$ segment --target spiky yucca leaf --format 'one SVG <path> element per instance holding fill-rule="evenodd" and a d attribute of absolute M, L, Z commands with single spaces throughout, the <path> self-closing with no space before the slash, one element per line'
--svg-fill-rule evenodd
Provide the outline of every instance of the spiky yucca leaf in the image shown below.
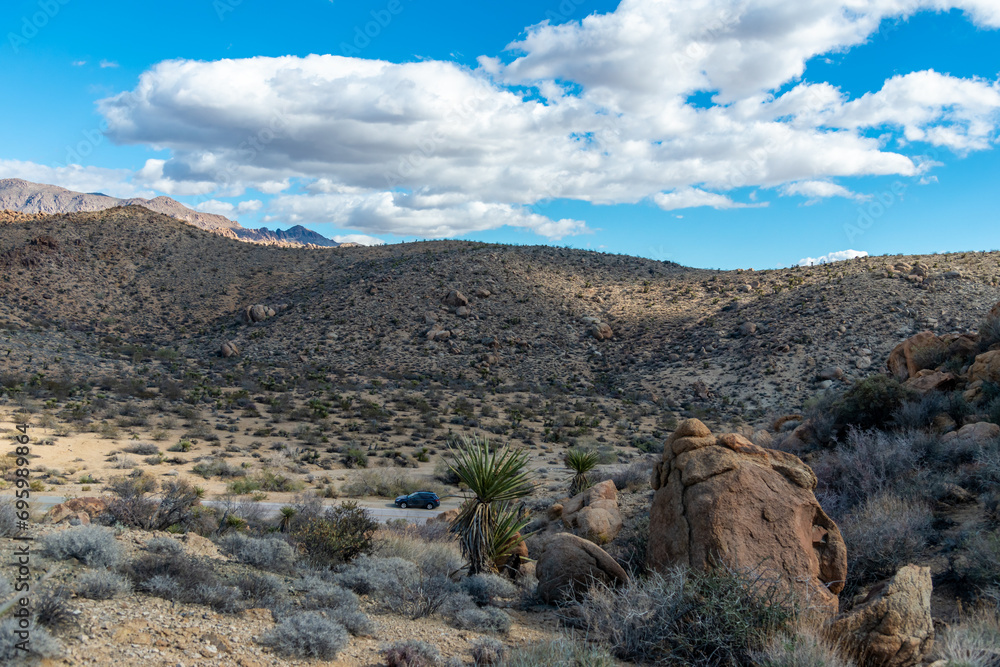
<path fill-rule="evenodd" d="M 452 449 L 449 466 L 461 482 L 473 495 L 463 506 L 450 530 L 458 534 L 463 555 L 469 562 L 469 574 L 494 571 L 495 567 L 490 557 L 492 539 L 503 504 L 512 502 L 531 493 L 534 486 L 526 469 L 528 455 L 526 451 L 510 449 L 509 445 L 493 449 L 486 439 L 463 437 L 458 447 Z"/>
<path fill-rule="evenodd" d="M 507 561 L 510 556 L 524 540 L 522 532 L 530 521 L 530 516 L 523 504 L 516 507 L 509 503 L 496 505 L 495 510 L 493 528 L 490 536 L 488 550 L 490 561 L 496 566 Z"/>
<path fill-rule="evenodd" d="M 590 480 L 587 475 L 598 463 L 598 452 L 576 449 L 572 449 L 567 452 L 565 460 L 566 465 L 576 473 L 572 479 L 570 491 L 571 495 L 575 495 L 585 490 L 591 486 Z"/>

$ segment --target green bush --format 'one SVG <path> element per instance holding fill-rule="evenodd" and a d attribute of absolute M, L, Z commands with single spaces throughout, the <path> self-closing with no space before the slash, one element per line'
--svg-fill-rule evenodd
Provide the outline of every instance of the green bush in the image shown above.
<path fill-rule="evenodd" d="M 315 517 L 302 522 L 294 531 L 293 538 L 304 550 L 311 560 L 319 564 L 329 566 L 350 562 L 358 556 L 371 550 L 373 537 L 378 524 L 368 511 L 352 502 L 345 502 L 328 509 L 322 517 Z"/>
<path fill-rule="evenodd" d="M 833 404 L 836 414 L 836 431 L 842 434 L 850 425 L 860 429 L 882 428 L 892 423 L 894 415 L 902 406 L 905 401 L 913 397 L 913 392 L 904 387 L 896 380 L 885 375 L 872 375 L 856 383 Z"/>
<path fill-rule="evenodd" d="M 418 491 L 430 491 L 442 495 L 446 492 L 440 484 L 424 479 L 411 476 L 401 471 L 392 469 L 369 469 L 361 472 L 342 486 L 341 491 L 349 497 L 373 496 L 391 498 L 412 493 Z"/>

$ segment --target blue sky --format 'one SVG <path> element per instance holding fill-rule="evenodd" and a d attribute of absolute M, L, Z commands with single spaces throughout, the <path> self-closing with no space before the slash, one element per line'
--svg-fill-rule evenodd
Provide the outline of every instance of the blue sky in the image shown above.
<path fill-rule="evenodd" d="M 532 244 L 544 243 L 635 254 L 709 268 L 772 267 L 849 251 L 885 254 L 1000 248 L 1000 162 L 996 151 L 1000 118 L 1000 6 L 993 0 L 778 1 L 672 3 L 659 0 L 470 3 L 396 0 L 370 2 L 206 0 L 159 3 L 8 0 L 0 11 L 0 86 L 11 93 L 0 114 L 0 175 L 122 196 L 169 195 L 193 207 L 227 215 L 250 227 L 302 224 L 330 237 L 387 241 L 445 237 Z"/>

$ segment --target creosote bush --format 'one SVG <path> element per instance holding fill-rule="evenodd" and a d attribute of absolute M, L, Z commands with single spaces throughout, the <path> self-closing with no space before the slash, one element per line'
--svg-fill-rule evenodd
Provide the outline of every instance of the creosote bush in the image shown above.
<path fill-rule="evenodd" d="M 596 585 L 582 607 L 582 621 L 589 637 L 608 647 L 618 659 L 642 663 L 743 665 L 749 664 L 753 652 L 763 649 L 772 639 L 789 626 L 795 614 L 794 602 L 785 585 L 754 572 L 718 567 L 708 573 L 678 569 L 662 574 L 655 572 L 616 589 Z"/>
<path fill-rule="evenodd" d="M 105 600 L 114 598 L 131 591 L 131 583 L 127 578 L 109 570 L 104 569 L 84 572 L 76 581 L 76 592 L 78 596 L 96 600 Z"/>
<path fill-rule="evenodd" d="M 331 566 L 350 562 L 359 556 L 371 550 L 373 536 L 378 526 L 377 522 L 367 510 L 352 502 L 346 502 L 329 508 L 322 516 L 308 519 L 297 526 L 292 534 L 294 540 L 301 546 L 312 561 L 319 565 Z"/>
<path fill-rule="evenodd" d="M 833 404 L 836 414 L 835 429 L 841 434 L 850 426 L 860 429 L 883 428 L 891 424 L 895 413 L 899 410 L 905 400 L 912 398 L 913 393 L 904 387 L 896 380 L 885 375 L 877 374 L 863 379 L 856 383 Z"/>
<path fill-rule="evenodd" d="M 285 571 L 291 568 L 295 560 L 295 551 L 287 542 L 278 538 L 256 538 L 237 533 L 230 533 L 219 540 L 218 545 L 221 551 L 242 563 L 266 570 Z"/>
<path fill-rule="evenodd" d="M 547 667 L 615 667 L 617 663 L 605 649 L 582 642 L 565 639 L 558 639 L 550 642 L 541 642 L 512 648 L 499 663 L 499 667 L 537 667 L 543 665 Z"/>
<path fill-rule="evenodd" d="M 442 656 L 436 647 L 426 642 L 418 640 L 397 641 L 384 649 L 384 658 L 386 667 L 435 667 L 442 663 Z"/>
<path fill-rule="evenodd" d="M 8 618 L 0 621 L 0 664 L 16 664 L 20 661 L 34 660 L 57 657 L 62 651 L 60 643 L 43 627 L 32 621 L 27 628 L 20 627 L 18 619 Z M 15 646 L 22 641 L 20 633 L 25 631 L 29 634 L 30 640 L 27 655 Z"/>

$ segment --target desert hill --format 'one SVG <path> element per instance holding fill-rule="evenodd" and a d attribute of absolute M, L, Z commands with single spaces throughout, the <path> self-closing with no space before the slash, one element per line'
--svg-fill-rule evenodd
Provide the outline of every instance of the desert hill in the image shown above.
<path fill-rule="evenodd" d="M 424 376 L 461 378 L 488 386 L 521 385 L 567 394 L 620 396 L 719 417 L 759 413 L 779 404 L 790 411 L 830 383 L 848 382 L 874 371 L 896 343 L 917 330 L 958 331 L 974 330 L 985 311 L 1000 299 L 996 252 L 917 257 L 867 258 L 838 264 L 767 271 L 717 271 L 693 269 L 647 259 L 549 247 L 523 247 L 447 241 L 308 252 L 238 243 L 140 208 L 129 207 L 11 222 L 0 227 L 0 315 L 12 329 L 12 365 L 26 365 L 27 349 L 17 344 L 34 328 L 87 331 L 90 341 L 109 338 L 152 348 L 173 347 L 200 363 L 220 367 L 219 346 L 231 340 L 240 351 L 239 359 L 225 362 L 271 373 L 301 375 L 308 369 L 402 377 Z M 249 324 L 242 311 L 258 303 L 275 311 L 275 316 Z M 611 337 L 601 341 L 595 333 L 605 324 Z"/>
<path fill-rule="evenodd" d="M 99 211 L 121 206 L 139 206 L 188 223 L 198 228 L 232 238 L 254 243 L 301 246 L 312 245 L 335 247 L 339 244 L 299 225 L 286 230 L 248 229 L 238 223 L 223 216 L 193 210 L 169 197 L 161 196 L 152 199 L 136 198 L 121 199 L 98 193 L 80 193 L 56 186 L 34 183 L 20 179 L 0 179 L 0 210 L 7 210 L 30 214 L 51 214 Z"/>

